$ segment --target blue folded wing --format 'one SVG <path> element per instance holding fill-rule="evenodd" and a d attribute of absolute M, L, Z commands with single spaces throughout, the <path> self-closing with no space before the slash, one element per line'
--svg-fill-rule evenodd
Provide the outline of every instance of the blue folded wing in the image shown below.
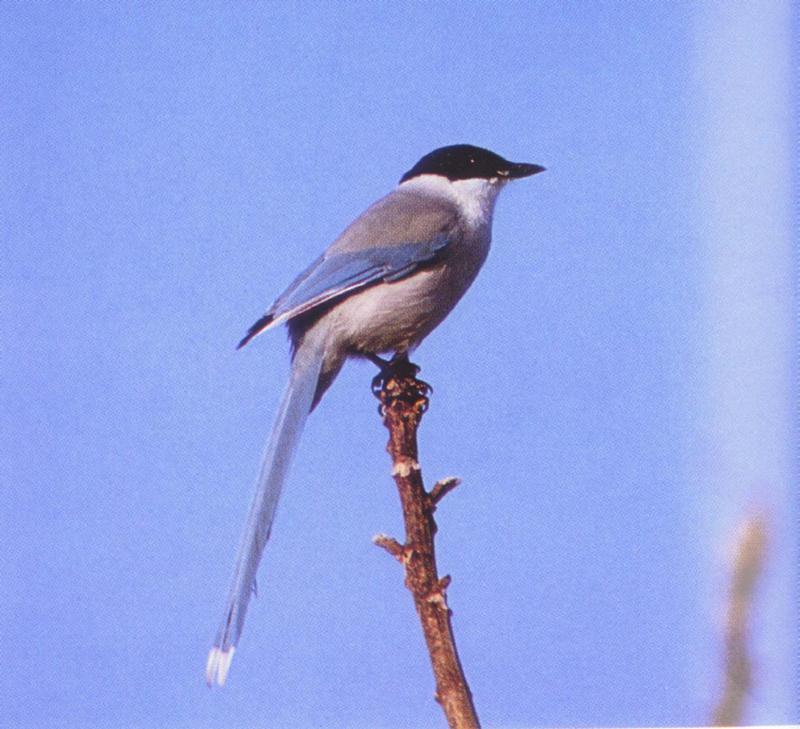
<path fill-rule="evenodd" d="M 305 313 L 343 295 L 379 282 L 392 282 L 403 278 L 419 268 L 436 260 L 452 240 L 447 234 L 441 233 L 425 243 L 408 243 L 377 247 L 356 251 L 345 251 L 321 256 L 299 276 L 275 302 L 267 313 L 251 327 L 238 346 L 241 347 L 267 328 Z"/>

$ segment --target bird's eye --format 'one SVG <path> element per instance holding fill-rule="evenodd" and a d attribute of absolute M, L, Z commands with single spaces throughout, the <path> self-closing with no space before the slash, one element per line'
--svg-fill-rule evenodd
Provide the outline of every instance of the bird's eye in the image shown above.
<path fill-rule="evenodd" d="M 471 157 L 470 159 L 469 157 L 469 163 L 472 165 L 476 164 L 475 163 L 475 159 Z"/>

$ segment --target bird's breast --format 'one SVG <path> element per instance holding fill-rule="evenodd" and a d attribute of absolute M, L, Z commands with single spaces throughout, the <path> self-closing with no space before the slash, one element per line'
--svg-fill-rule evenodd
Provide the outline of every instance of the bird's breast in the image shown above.
<path fill-rule="evenodd" d="M 414 348 L 446 317 L 474 280 L 488 253 L 490 236 L 488 229 L 471 231 L 448 251 L 443 259 L 398 281 L 377 284 L 348 297 L 331 309 L 325 316 L 340 346 L 353 353 L 383 353 L 408 351 Z"/>

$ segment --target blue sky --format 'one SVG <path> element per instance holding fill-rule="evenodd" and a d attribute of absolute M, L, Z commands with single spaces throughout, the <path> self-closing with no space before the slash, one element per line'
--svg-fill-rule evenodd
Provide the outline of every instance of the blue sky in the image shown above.
<path fill-rule="evenodd" d="M 368 204 L 388 191 L 419 157 L 439 145 L 466 141 L 549 168 L 547 173 L 509 187 L 498 203 L 490 259 L 466 298 L 414 356 L 436 390 L 420 436 L 427 482 L 454 473 L 465 482 L 438 510 L 440 570 L 454 576 L 449 594 L 459 646 L 480 714 L 486 726 L 700 724 L 706 720 L 718 694 L 728 554 L 737 526 L 753 511 L 769 514 L 772 540 L 753 630 L 757 677 L 747 719 L 760 723 L 799 720 L 791 695 L 797 670 L 787 637 L 797 630 L 791 556 L 796 548 L 792 343 L 789 5 L 508 2 L 491 9 L 484 4 L 294 3 L 4 3 L 0 9 L 2 249 L 0 477 L 3 487 L 0 621 L 7 667 L 0 691 L 0 725 L 12 727 L 428 727 L 441 722 L 426 656 L 398 565 L 370 543 L 375 532 L 400 533 L 400 516 L 366 364 L 349 364 L 308 424 L 260 574 L 259 589 L 225 690 L 209 691 L 202 680 L 205 656 L 215 631 L 262 447 L 289 367 L 285 337 L 272 332 L 238 353 L 234 344 L 279 292 Z"/>

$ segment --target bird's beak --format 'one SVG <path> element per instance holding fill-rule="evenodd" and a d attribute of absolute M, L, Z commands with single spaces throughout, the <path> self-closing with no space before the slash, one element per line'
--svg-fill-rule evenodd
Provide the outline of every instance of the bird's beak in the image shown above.
<path fill-rule="evenodd" d="M 511 179 L 516 179 L 531 176 L 539 173 L 545 171 L 544 167 L 536 164 L 522 163 L 511 163 L 506 176 Z"/>

